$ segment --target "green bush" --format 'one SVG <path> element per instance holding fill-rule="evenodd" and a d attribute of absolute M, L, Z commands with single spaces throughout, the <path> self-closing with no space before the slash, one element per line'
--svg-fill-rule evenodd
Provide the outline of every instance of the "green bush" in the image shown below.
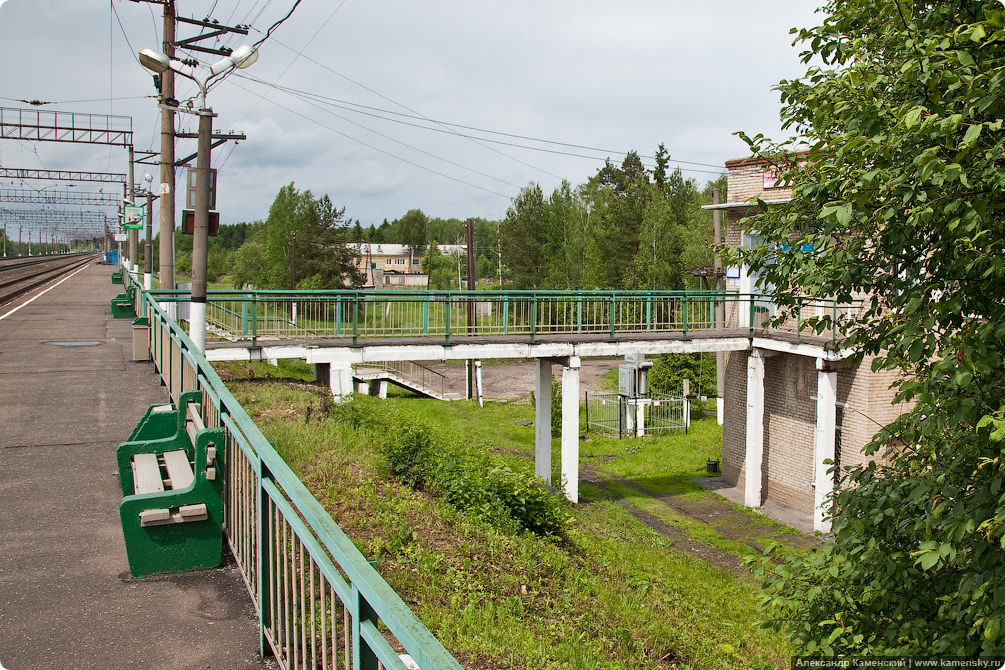
<path fill-rule="evenodd" d="M 553 534 L 563 531 L 569 518 L 564 501 L 531 472 L 518 472 L 503 463 L 482 445 L 469 445 L 459 433 L 442 429 L 429 420 L 404 410 L 392 409 L 371 398 L 355 396 L 351 400 L 332 409 L 331 418 L 356 427 L 373 430 L 381 435 L 378 440 L 392 472 L 406 485 L 428 492 L 458 509 L 482 519 L 501 529 L 513 532 L 526 530 L 540 534 Z"/>

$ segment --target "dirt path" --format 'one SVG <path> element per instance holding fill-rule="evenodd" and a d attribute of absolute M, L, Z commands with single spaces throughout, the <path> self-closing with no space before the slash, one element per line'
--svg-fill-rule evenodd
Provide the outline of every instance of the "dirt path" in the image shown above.
<path fill-rule="evenodd" d="M 527 401 L 535 387 L 536 364 L 534 360 L 517 359 L 497 362 L 487 362 L 482 365 L 483 393 L 485 398 L 515 401 Z M 591 392 L 599 390 L 601 381 L 608 371 L 616 367 L 621 363 L 621 359 L 582 359 L 580 371 L 580 392 L 587 391 Z M 446 376 L 445 387 L 446 392 L 464 393 L 466 386 L 464 365 L 455 362 L 447 363 L 436 361 L 422 363 Z M 556 365 L 552 370 L 557 385 L 561 382 L 561 367 Z"/>
<path fill-rule="evenodd" d="M 602 488 L 609 499 L 615 501 L 634 518 L 667 539 L 671 540 L 676 548 L 708 562 L 721 569 L 737 575 L 747 572 L 740 558 L 716 547 L 692 540 L 686 529 L 667 522 L 642 509 L 613 490 L 610 484 L 616 483 L 660 504 L 675 513 L 710 527 L 723 538 L 741 543 L 749 547 L 758 554 L 762 553 L 761 545 L 755 541 L 768 537 L 773 540 L 783 541 L 798 547 L 805 547 L 817 544 L 817 539 L 802 535 L 793 535 L 781 532 L 777 526 L 760 522 L 737 510 L 729 503 L 714 496 L 708 496 L 697 500 L 674 494 L 653 492 L 631 480 L 587 465 L 581 471 L 581 478 Z"/>

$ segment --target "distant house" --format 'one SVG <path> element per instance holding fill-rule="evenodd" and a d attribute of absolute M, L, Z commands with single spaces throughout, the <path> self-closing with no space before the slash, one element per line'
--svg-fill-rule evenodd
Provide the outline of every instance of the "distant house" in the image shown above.
<path fill-rule="evenodd" d="M 822 520 L 823 500 L 833 489 L 833 480 L 822 461 L 830 459 L 842 466 L 868 462 L 862 450 L 879 428 L 899 416 L 907 407 L 894 405 L 894 372 L 872 373 L 870 356 L 857 363 L 848 360 L 848 352 L 834 352 L 826 339 L 803 336 L 796 340 L 794 323 L 771 329 L 761 328 L 763 318 L 776 314 L 772 302 L 758 299 L 755 303 L 756 329 L 748 351 L 726 353 L 725 364 L 722 471 L 724 480 L 744 490 L 746 506 L 759 507 L 767 500 L 814 515 L 814 527 L 820 531 L 830 528 Z M 706 207 L 724 212 L 724 243 L 735 248 L 760 243 L 756 234 L 740 225 L 756 198 L 782 206 L 791 199 L 791 189 L 778 184 L 777 172 L 762 160 L 740 159 L 727 161 L 728 202 Z M 758 293 L 757 276 L 747 267 L 727 269 L 726 287 L 742 294 Z M 737 302 L 727 315 L 727 324 L 741 328 L 749 326 L 748 303 Z M 833 307 L 821 305 L 806 308 L 805 317 Z M 756 479 L 751 480 L 751 469 L 757 469 Z"/>
<path fill-rule="evenodd" d="M 426 288 L 429 276 L 423 272 L 422 264 L 425 248 L 415 248 L 408 245 L 388 243 L 351 243 L 347 246 L 356 252 L 355 265 L 363 271 L 365 276 L 364 288 L 392 288 L 399 287 Z M 442 254 L 459 257 L 467 251 L 465 245 L 437 245 Z"/>

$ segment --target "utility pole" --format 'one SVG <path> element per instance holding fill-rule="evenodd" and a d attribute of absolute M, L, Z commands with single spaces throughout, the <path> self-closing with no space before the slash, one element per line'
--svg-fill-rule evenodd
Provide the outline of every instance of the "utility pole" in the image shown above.
<path fill-rule="evenodd" d="M 474 243 L 473 227 L 475 222 L 470 218 L 466 221 L 467 245 L 467 290 L 472 293 L 467 302 L 468 334 L 473 335 L 477 333 L 476 322 L 476 304 L 473 293 L 476 289 Z M 468 400 L 477 396 L 476 383 L 476 364 L 475 360 L 468 360 Z"/>
<path fill-rule="evenodd" d="M 289 272 L 290 278 L 290 290 L 295 292 L 296 288 L 296 231 L 291 229 L 290 254 L 290 268 Z M 296 324 L 297 318 L 297 304 L 295 299 L 291 303 L 291 323 Z"/>
<path fill-rule="evenodd" d="M 169 70 L 161 74 L 161 130 L 160 175 L 159 272 L 159 289 L 172 291 L 175 287 L 174 234 L 175 219 L 175 199 L 174 195 L 175 173 L 175 157 L 174 134 L 175 115 L 174 108 L 178 105 L 174 98 L 174 72 Z M 170 58 L 174 58 L 175 50 L 175 8 L 173 0 L 164 0 L 162 51 Z"/>
<path fill-rule="evenodd" d="M 723 293 L 725 289 L 725 275 L 722 262 L 722 250 L 723 238 L 721 222 L 721 210 L 713 209 L 713 244 L 714 248 L 713 263 L 713 270 L 715 278 L 715 288 L 717 295 L 715 306 L 715 317 L 717 329 L 725 329 L 725 303 L 723 297 Z M 716 353 L 716 376 L 717 420 L 719 425 L 723 425 L 724 417 L 725 358 L 725 353 L 720 351 Z M 720 201 L 720 190 L 714 187 L 712 195 L 712 205 L 718 205 Z"/>

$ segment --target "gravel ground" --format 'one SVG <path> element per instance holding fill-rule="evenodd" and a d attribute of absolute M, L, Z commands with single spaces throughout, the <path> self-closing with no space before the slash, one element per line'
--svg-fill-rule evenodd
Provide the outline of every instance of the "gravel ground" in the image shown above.
<path fill-rule="evenodd" d="M 498 399 L 513 401 L 529 401 L 530 393 L 535 389 L 535 374 L 536 364 L 534 360 L 519 359 L 487 362 L 482 364 L 483 393 L 485 398 Z M 622 359 L 582 359 L 580 371 L 580 392 L 601 390 L 601 380 L 610 369 L 615 368 L 621 363 Z M 446 392 L 464 393 L 466 388 L 465 375 L 465 366 L 456 362 L 445 363 L 437 361 L 422 363 L 446 376 L 445 387 Z M 553 365 L 552 371 L 556 384 L 561 382 L 562 368 L 558 365 Z"/>

